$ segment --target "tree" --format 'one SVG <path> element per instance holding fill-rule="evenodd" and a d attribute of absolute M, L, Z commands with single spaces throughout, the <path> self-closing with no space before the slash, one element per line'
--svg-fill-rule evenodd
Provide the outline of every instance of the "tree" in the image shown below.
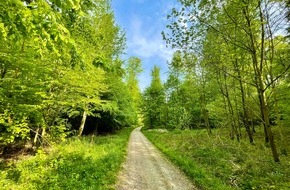
<path fill-rule="evenodd" d="M 167 80 L 165 84 L 166 96 L 166 111 L 167 123 L 166 121 L 167 128 L 172 129 L 179 128 L 177 129 L 193 128 L 198 126 L 201 127 L 201 120 L 197 118 L 201 115 L 199 100 L 198 85 L 194 76 L 193 71 L 195 69 L 184 69 L 184 65 L 187 64 L 195 65 L 194 60 L 190 60 L 189 57 L 185 58 L 181 51 L 176 51 L 173 55 L 172 60 L 169 65 L 169 72 Z"/>
<path fill-rule="evenodd" d="M 143 94 L 143 103 L 142 108 L 143 106 L 144 125 L 149 128 L 158 128 L 163 127 L 166 121 L 164 121 L 164 113 L 165 95 L 164 88 L 160 78 L 160 68 L 156 66 L 154 66 L 151 72 L 151 82 L 150 86 L 146 88 Z"/>
<path fill-rule="evenodd" d="M 126 83 L 130 91 L 130 94 L 132 98 L 134 111 L 135 123 L 138 124 L 139 124 L 138 119 L 139 121 L 141 117 L 140 114 L 140 109 L 141 99 L 142 97 L 138 82 L 138 78 L 139 74 L 143 71 L 140 58 L 134 57 L 130 57 L 128 60 L 125 70 L 126 70 L 126 74 L 125 79 L 126 79 Z"/>

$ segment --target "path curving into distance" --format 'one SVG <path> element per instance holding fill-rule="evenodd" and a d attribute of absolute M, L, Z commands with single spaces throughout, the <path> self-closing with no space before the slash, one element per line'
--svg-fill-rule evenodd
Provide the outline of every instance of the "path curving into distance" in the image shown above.
<path fill-rule="evenodd" d="M 128 147 L 128 153 L 126 161 L 123 165 L 122 171 L 119 173 L 118 180 L 116 187 L 117 190 L 193 190 L 197 189 L 187 178 L 182 172 L 164 157 L 140 131 L 141 127 L 140 127 L 133 130 L 130 137 Z"/>

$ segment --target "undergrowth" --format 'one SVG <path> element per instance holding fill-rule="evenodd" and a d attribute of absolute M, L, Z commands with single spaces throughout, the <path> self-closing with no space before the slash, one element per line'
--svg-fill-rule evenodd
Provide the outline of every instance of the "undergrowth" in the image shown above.
<path fill-rule="evenodd" d="M 233 189 L 270 189 L 285 190 L 290 189 L 290 160 L 289 153 L 290 155 L 289 139 L 290 131 L 285 129 L 284 134 L 283 141 L 276 135 L 276 141 L 280 155 L 281 163 L 276 163 L 273 161 L 270 148 L 263 142 L 263 136 L 261 131 L 257 131 L 255 135 L 255 142 L 252 146 L 246 138 L 246 134 L 240 143 L 230 139 L 226 131 L 221 129 L 213 131 L 213 135 L 208 136 L 206 130 L 177 130 L 161 133 L 157 131 L 149 131 L 143 130 L 144 134 L 171 160 L 183 170 L 193 181 L 200 189 L 218 190 Z"/>
<path fill-rule="evenodd" d="M 7 164 L 1 163 L 0 167 L 1 171 L 0 176 L 0 189 L 19 190 L 35 189 L 50 190 L 67 189 L 74 190 L 85 190 L 94 189 L 103 190 L 114 189 L 114 185 L 116 180 L 117 174 L 120 168 L 121 164 L 124 160 L 126 152 L 126 148 L 131 128 L 127 128 L 120 131 L 113 135 L 94 137 L 92 142 L 90 137 L 76 138 L 72 138 L 61 144 L 57 145 L 47 155 L 43 150 L 39 150 L 36 156 L 31 157 L 17 161 L 11 162 Z"/>

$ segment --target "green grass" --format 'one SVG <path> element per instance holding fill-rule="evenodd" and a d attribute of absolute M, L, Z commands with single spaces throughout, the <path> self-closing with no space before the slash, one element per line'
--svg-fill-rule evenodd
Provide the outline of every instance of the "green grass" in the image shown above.
<path fill-rule="evenodd" d="M 105 190 L 114 189 L 114 185 L 116 181 L 117 174 L 120 169 L 121 164 L 124 160 L 126 152 L 126 148 L 130 132 L 131 132 L 132 128 L 127 128 L 113 135 L 95 137 L 92 143 L 90 137 L 78 138 L 74 138 L 56 146 L 51 150 L 49 154 L 46 154 L 41 151 L 35 156 L 12 163 L 0 165 L 0 170 L 2 170 L 0 174 L 0 189 L 19 190 L 29 189 L 56 190 L 61 189 L 90 190 L 88 189 L 97 190 Z"/>
<path fill-rule="evenodd" d="M 205 130 L 178 130 L 162 133 L 155 131 L 149 131 L 143 130 L 143 132 L 149 139 L 155 145 L 173 162 L 185 172 L 199 188 L 213 190 L 240 189 L 270 189 L 285 190 L 290 189 L 290 158 L 286 153 L 290 154 L 289 141 L 284 137 L 284 144 L 278 141 L 278 135 L 276 139 L 280 155 L 281 163 L 276 163 L 273 161 L 270 149 L 264 144 L 260 131 L 255 136 L 255 144 L 251 146 L 246 137 L 239 143 L 230 139 L 225 131 L 218 130 L 214 130 L 212 136 L 208 136 Z M 289 138 L 290 130 L 287 130 L 285 136 Z"/>

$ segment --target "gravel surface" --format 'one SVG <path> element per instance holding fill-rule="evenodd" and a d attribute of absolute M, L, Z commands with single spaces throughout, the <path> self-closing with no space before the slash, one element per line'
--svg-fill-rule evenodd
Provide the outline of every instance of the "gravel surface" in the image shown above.
<path fill-rule="evenodd" d="M 184 174 L 164 157 L 147 139 L 141 132 L 140 127 L 133 130 L 130 137 L 128 148 L 128 152 L 127 159 L 123 166 L 123 168 L 118 177 L 118 181 L 116 187 L 117 190 L 192 190 L 196 189 L 192 183 L 188 180 Z"/>

